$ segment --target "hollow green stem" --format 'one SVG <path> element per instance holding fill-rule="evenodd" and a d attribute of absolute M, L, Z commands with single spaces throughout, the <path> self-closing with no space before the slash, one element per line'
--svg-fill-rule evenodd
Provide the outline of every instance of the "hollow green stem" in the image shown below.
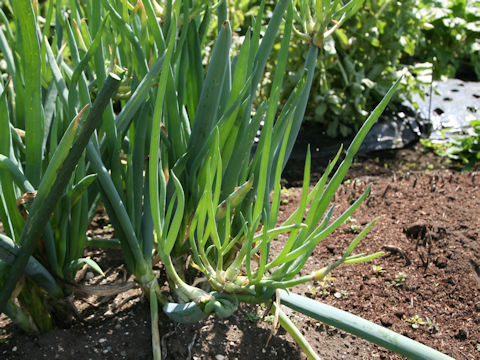
<path fill-rule="evenodd" d="M 407 357 L 411 359 L 426 360 L 453 360 L 452 358 L 420 343 L 352 314 L 306 297 L 284 291 L 280 291 L 280 295 L 282 304 L 322 322 L 353 334 L 381 346 Z"/>

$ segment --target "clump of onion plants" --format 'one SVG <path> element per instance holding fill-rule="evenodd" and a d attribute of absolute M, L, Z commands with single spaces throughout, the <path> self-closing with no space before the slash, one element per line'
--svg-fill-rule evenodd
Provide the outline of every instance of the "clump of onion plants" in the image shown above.
<path fill-rule="evenodd" d="M 232 58 L 229 50 L 232 36 L 228 21 L 219 21 L 218 36 L 204 78 L 196 67 L 201 57 L 200 47 L 186 39 L 186 49 L 199 49 L 188 53 L 187 73 L 196 76 L 197 91 L 191 93 L 188 87 L 169 90 L 167 78 L 165 94 L 175 92 L 178 96 L 169 100 L 157 97 L 152 124 L 149 159 L 149 192 L 158 254 L 172 283 L 173 288 L 183 303 L 165 305 L 164 310 L 173 318 L 180 321 L 191 321 L 213 313 L 223 317 L 235 311 L 239 301 L 264 302 L 271 299 L 277 288 L 287 289 L 304 282 L 321 279 L 340 263 L 362 262 L 377 257 L 382 253 L 352 255 L 356 245 L 373 225 L 374 220 L 354 239 L 342 258 L 308 276 L 297 276 L 319 242 L 329 235 L 352 214 L 368 194 L 369 189 L 341 216 L 332 220 L 333 207 L 330 203 L 364 137 L 393 94 L 394 88 L 372 114 L 347 151 L 345 159 L 330 179 L 332 172 L 340 156 L 340 150 L 317 184 L 310 190 L 310 157 L 306 161 L 303 189 L 299 207 L 283 224 L 277 225 L 280 201 L 280 178 L 302 121 L 314 71 L 319 46 L 325 37 L 330 35 L 350 10 L 354 9 L 354 1 L 342 7 L 334 3 L 322 23 L 312 26 L 312 41 L 306 59 L 304 74 L 284 106 L 279 108 L 279 99 L 287 63 L 294 16 L 293 3 L 281 0 L 275 8 L 265 33 L 260 41 L 262 5 L 253 32 L 247 32 L 238 54 Z M 281 47 L 278 54 L 269 97 L 254 110 L 252 106 L 258 85 L 281 24 L 283 28 Z M 197 269 L 210 285 L 210 292 L 187 284 L 178 268 L 187 263 Z M 270 252 L 270 244 L 281 234 L 287 234 L 287 239 L 282 251 L 274 256 Z M 253 140 L 262 121 L 264 125 L 258 144 Z M 193 20 L 186 31 L 200 32 Z M 332 28 L 328 27 L 334 15 L 341 17 Z M 187 126 L 171 126 L 178 121 L 177 113 Z M 169 59 L 174 74 L 177 65 Z M 162 125 L 165 129 L 165 138 L 155 134 L 162 133 Z"/>
<path fill-rule="evenodd" d="M 28 0 L 10 2 L 13 15 L 10 19 L 1 10 L 0 48 L 7 67 L 0 80 L 0 217 L 4 231 L 0 236 L 0 310 L 8 315 L 13 322 L 29 333 L 45 332 L 56 325 L 66 325 L 76 313 L 71 296 L 75 287 L 74 278 L 79 267 L 88 264 L 101 273 L 101 269 L 90 258 L 84 258 L 84 248 L 87 242 L 86 231 L 100 196 L 88 196 L 88 189 L 97 177 L 88 171 L 84 150 L 94 130 L 101 122 L 104 111 L 122 80 L 114 73 L 97 82 L 98 91 L 92 100 L 83 73 L 91 56 L 85 51 L 81 60 L 77 45 L 77 40 L 64 20 L 60 9 L 54 10 L 54 2 L 48 3 L 44 27 L 38 20 L 38 9 Z M 62 26 L 69 28 L 71 36 L 67 39 L 72 58 L 63 57 Z M 52 20 L 57 19 L 58 38 L 52 40 L 41 36 L 49 33 Z M 98 45 L 104 25 L 99 23 L 99 34 L 89 43 L 94 50 Z"/>
<path fill-rule="evenodd" d="M 343 5 L 337 1 L 332 2 L 320 26 L 314 26 L 302 76 L 286 102 L 280 107 L 279 100 L 289 54 L 289 43 L 293 29 L 294 11 L 292 2 L 284 0 L 277 3 L 267 27 L 262 29 L 263 1 L 253 27 L 242 34 L 243 42 L 236 54 L 231 51 L 232 36 L 225 0 L 210 6 L 208 2 L 168 1 L 159 9 L 153 1 L 144 1 L 142 6 L 132 9 L 106 1 L 97 9 L 102 17 L 110 16 L 108 37 L 109 51 L 102 51 L 108 62 L 124 67 L 130 88 L 120 100 L 113 127 L 86 149 L 91 168 L 96 173 L 102 199 L 118 236 L 128 265 L 149 298 L 152 312 L 153 347 L 155 356 L 159 356 L 157 301 L 169 316 L 177 321 L 197 321 L 212 313 L 222 317 L 230 316 L 241 302 L 263 303 L 271 301 L 277 289 L 287 289 L 304 282 L 321 279 L 339 264 L 366 261 L 382 254 L 353 254 L 354 248 L 374 223 L 370 223 L 352 242 L 342 258 L 310 275 L 297 276 L 318 244 L 348 218 L 368 195 L 368 190 L 343 214 L 333 220 L 331 201 L 364 137 L 385 107 L 398 83 L 393 87 L 359 132 L 338 169 L 333 171 L 341 153 L 341 149 L 318 183 L 310 189 L 310 158 L 306 161 L 303 190 L 299 207 L 283 224 L 277 224 L 280 202 L 280 177 L 297 136 L 305 111 L 321 40 L 332 33 L 345 16 L 355 10 L 356 0 Z M 257 105 L 256 95 L 275 41 L 281 31 L 282 38 L 269 98 Z M 162 263 L 176 302 L 165 300 L 151 269 L 155 263 Z M 212 21 L 216 22 L 216 41 L 206 60 L 203 50 Z M 110 144 L 125 159 L 117 169 L 102 149 Z M 271 243 L 281 234 L 288 235 L 283 250 L 274 256 L 270 252 Z M 196 270 L 208 286 L 197 287 L 184 275 Z M 262 123 L 263 127 L 258 144 L 254 140 Z"/>

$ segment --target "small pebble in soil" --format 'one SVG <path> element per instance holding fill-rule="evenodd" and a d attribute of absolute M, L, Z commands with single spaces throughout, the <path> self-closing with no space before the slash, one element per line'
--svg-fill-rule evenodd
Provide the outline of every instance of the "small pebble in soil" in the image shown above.
<path fill-rule="evenodd" d="M 217 354 L 215 357 L 216 360 L 224 360 L 225 358 L 225 356 L 220 354 Z"/>
<path fill-rule="evenodd" d="M 388 327 L 392 326 L 392 322 L 388 315 L 385 315 L 380 318 L 380 320 L 381 324 L 386 327 Z M 401 316 L 400 317 L 401 319 Z"/>
<path fill-rule="evenodd" d="M 403 311 L 398 311 L 393 314 L 397 317 L 397 318 L 402 319 L 405 314 Z"/>
<path fill-rule="evenodd" d="M 439 256 L 438 258 L 434 260 L 434 264 L 439 268 L 446 268 L 447 266 L 447 258 L 443 256 Z"/>

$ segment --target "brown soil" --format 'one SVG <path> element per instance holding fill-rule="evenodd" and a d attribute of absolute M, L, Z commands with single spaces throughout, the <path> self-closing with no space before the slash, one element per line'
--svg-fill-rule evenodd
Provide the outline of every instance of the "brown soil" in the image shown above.
<path fill-rule="evenodd" d="M 386 250 L 386 255 L 367 264 L 343 266 L 333 271 L 331 280 L 299 287 L 296 291 L 353 313 L 435 348 L 459 360 L 480 358 L 480 248 L 479 244 L 480 222 L 480 175 L 475 172 L 463 173 L 447 168 L 438 160 L 414 147 L 400 151 L 375 154 L 357 161 L 352 168 L 345 183 L 340 187 L 335 199 L 337 215 L 361 194 L 368 184 L 372 184 L 372 194 L 350 220 L 319 246 L 304 270 L 306 274 L 324 266 L 340 255 L 361 227 L 379 216 L 377 223 L 358 247 L 357 252 L 372 252 Z M 16 329 L 3 314 L 0 318 L 0 359 L 151 359 L 149 308 L 139 289 L 134 288 L 113 297 L 77 299 L 75 303 L 82 319 L 67 329 L 57 329 L 40 336 L 27 336 Z M 263 310 L 259 307 L 243 305 L 235 315 L 225 320 L 211 318 L 196 324 L 174 324 L 162 315 L 160 321 L 163 351 L 166 359 L 305 359 L 305 355 L 281 328 L 266 346 L 272 324 L 266 320 L 256 320 Z M 348 334 L 293 312 L 288 312 L 322 359 L 398 359 L 402 357 Z M 122 281 L 129 276 L 122 263 L 120 251 L 103 251 L 91 249 L 88 254 L 97 261 L 107 273 L 105 278 L 86 273 L 83 282 L 92 284 Z M 300 189 L 291 186 L 284 194 L 283 217 L 287 216 L 296 206 Z M 300 165 L 292 161 L 287 167 L 286 184 L 301 185 Z M 94 233 L 104 236 L 113 233 L 101 216 L 96 220 Z M 322 161 L 316 158 L 313 163 L 315 171 L 320 172 Z M 423 319 L 415 329 L 411 322 L 415 317 Z M 278 250 L 282 245 L 281 237 L 274 245 Z"/>

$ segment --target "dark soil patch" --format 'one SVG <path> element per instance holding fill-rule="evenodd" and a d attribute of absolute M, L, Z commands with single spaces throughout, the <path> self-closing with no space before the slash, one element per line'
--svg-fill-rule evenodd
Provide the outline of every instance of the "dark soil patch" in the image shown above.
<path fill-rule="evenodd" d="M 358 247 L 358 252 L 386 251 L 387 255 L 367 264 L 343 266 L 333 272 L 331 280 L 299 287 L 296 291 L 353 313 L 435 348 L 457 359 L 478 359 L 480 355 L 480 242 L 480 175 L 475 172 L 463 173 L 446 168 L 441 161 L 412 147 L 401 151 L 381 153 L 357 160 L 335 198 L 337 215 L 363 192 L 368 184 L 372 184 L 372 194 L 348 222 L 319 246 L 304 270 L 307 274 L 324 266 L 340 255 L 359 229 L 378 216 L 378 222 Z M 151 359 L 149 308 L 138 287 L 115 296 L 107 298 L 90 297 L 76 301 L 82 321 L 76 321 L 70 329 L 56 329 L 42 336 L 29 337 L 17 330 L 3 314 L 0 318 L 0 358 L 8 359 Z M 306 359 L 298 347 L 281 328 L 266 346 L 272 323 L 264 320 L 254 321 L 264 309 L 253 306 L 243 306 L 233 317 L 223 320 L 211 318 L 193 325 L 174 324 L 163 315 L 160 320 L 163 348 L 167 359 Z M 358 338 L 290 311 L 291 316 L 322 359 L 401 359 L 401 357 Z M 124 268 L 121 252 L 91 249 L 88 254 L 100 263 L 106 274 L 105 279 L 87 272 L 81 276 L 86 284 L 110 283 L 132 279 Z M 284 195 L 282 215 L 286 217 L 296 206 L 301 189 L 292 187 Z M 301 162 L 289 162 L 286 180 L 289 186 L 301 184 Z M 112 233 L 104 217 L 96 218 L 96 236 L 102 237 Z M 314 169 L 321 174 L 321 160 L 314 159 Z M 272 247 L 278 250 L 283 246 L 281 237 Z M 416 318 L 418 327 L 412 326 Z"/>

